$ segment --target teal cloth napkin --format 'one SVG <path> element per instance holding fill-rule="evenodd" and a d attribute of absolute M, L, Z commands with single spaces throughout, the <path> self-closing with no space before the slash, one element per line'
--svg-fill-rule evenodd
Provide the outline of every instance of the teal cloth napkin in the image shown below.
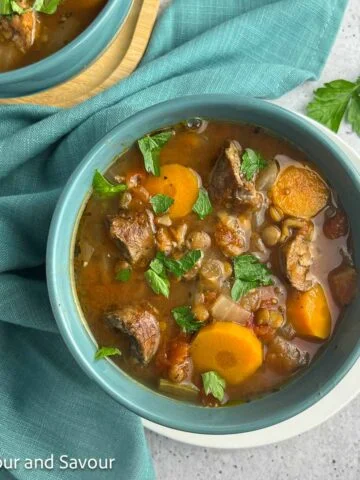
<path fill-rule="evenodd" d="M 124 409 L 85 376 L 71 356 L 59 334 L 49 305 L 44 270 L 46 240 L 54 206 L 68 177 L 91 147 L 116 125 L 134 113 L 151 105 L 177 96 L 205 93 L 229 93 L 269 98 L 278 97 L 306 80 L 317 78 L 325 62 L 339 26 L 348 0 L 175 0 L 159 19 L 145 58 L 135 73 L 110 90 L 83 104 L 68 110 L 27 106 L 1 106 L 0 111 L 0 450 L 0 458 L 21 458 L 20 465 L 10 473 L 16 480 L 71 479 L 148 480 L 155 476 L 139 418 Z M 47 458 L 50 454 L 84 458 L 117 458 L 110 471 L 24 470 L 24 458 Z"/>

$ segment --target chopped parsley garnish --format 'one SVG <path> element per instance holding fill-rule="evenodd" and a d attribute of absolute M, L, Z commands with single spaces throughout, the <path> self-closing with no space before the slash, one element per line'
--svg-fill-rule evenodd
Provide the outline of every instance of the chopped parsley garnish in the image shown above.
<path fill-rule="evenodd" d="M 118 194 L 127 190 L 127 185 L 123 184 L 113 184 L 108 181 L 97 169 L 94 175 L 92 184 L 94 191 L 98 196 L 103 197 L 110 197 Z"/>
<path fill-rule="evenodd" d="M 205 188 L 201 187 L 199 191 L 198 197 L 192 209 L 199 217 L 202 220 L 208 215 L 212 213 L 212 206 L 209 197 L 208 193 Z"/>
<path fill-rule="evenodd" d="M 171 206 L 174 202 L 174 199 L 164 194 L 155 194 L 150 200 L 150 202 L 156 215 L 160 215 L 166 213 Z"/>
<path fill-rule="evenodd" d="M 353 130 L 360 136 L 360 78 L 355 82 L 351 82 L 343 79 L 335 80 L 329 83 L 325 83 L 323 87 L 317 89 L 314 93 L 314 100 L 308 104 L 307 109 L 308 116 L 328 127 L 336 133 L 339 129 L 341 122 L 345 115 Z"/>
<path fill-rule="evenodd" d="M 147 135 L 142 138 L 138 141 L 138 145 L 143 156 L 144 160 L 144 165 L 147 172 L 152 174 L 155 176 L 160 176 L 160 153 L 161 149 L 169 140 L 173 134 L 170 130 L 166 132 L 161 132 L 152 136 Z"/>
<path fill-rule="evenodd" d="M 244 254 L 234 258 L 234 270 L 235 280 L 231 292 L 231 296 L 234 301 L 238 301 L 243 296 L 252 289 L 262 286 L 272 285 L 273 281 L 271 277 L 271 273 L 267 266 L 259 262 L 259 261 L 253 254 Z"/>
<path fill-rule="evenodd" d="M 177 277 L 180 277 L 186 273 L 193 268 L 203 255 L 201 250 L 191 250 L 185 254 L 179 259 L 175 259 L 168 257 L 162 252 L 158 252 L 156 257 L 166 268 L 169 272 L 173 274 Z"/>
<path fill-rule="evenodd" d="M 122 353 L 118 348 L 114 347 L 101 347 L 96 351 L 95 356 L 95 360 L 99 360 L 106 357 L 117 355 L 121 355 Z"/>
<path fill-rule="evenodd" d="M 130 268 L 125 268 L 120 270 L 116 273 L 115 278 L 116 280 L 121 282 L 125 282 L 129 281 L 131 277 L 132 271 Z"/>
<path fill-rule="evenodd" d="M 196 320 L 194 315 L 191 310 L 191 306 L 181 306 L 175 308 L 171 310 L 173 316 L 176 322 L 181 329 L 185 333 L 193 333 L 197 331 L 201 328 L 202 324 Z"/>
<path fill-rule="evenodd" d="M 156 257 L 150 264 L 149 269 L 145 273 L 145 278 L 147 282 L 150 287 L 155 293 L 159 295 L 159 294 L 163 295 L 167 298 L 169 297 L 170 289 L 170 283 L 167 277 L 165 268 L 162 262 Z"/>
<path fill-rule="evenodd" d="M 225 391 L 226 383 L 224 379 L 215 371 L 209 371 L 201 375 L 205 393 L 207 395 L 211 394 L 212 395 L 221 402 L 223 400 Z"/>
<path fill-rule="evenodd" d="M 240 167 L 241 172 L 245 175 L 246 180 L 251 181 L 254 177 L 259 171 L 267 166 L 266 160 L 262 157 L 260 153 L 253 150 L 249 148 L 247 148 L 242 156 L 242 161 Z"/>

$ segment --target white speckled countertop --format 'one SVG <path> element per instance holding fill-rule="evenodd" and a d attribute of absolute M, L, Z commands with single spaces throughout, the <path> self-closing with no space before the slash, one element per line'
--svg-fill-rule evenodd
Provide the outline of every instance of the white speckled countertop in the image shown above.
<path fill-rule="evenodd" d="M 188 446 L 147 431 L 147 436 L 154 460 L 158 480 L 194 480 L 198 479 L 215 480 L 264 480 L 360 480 L 360 396 L 346 408 L 320 427 L 293 439 L 279 444 L 247 450 L 225 451 Z M 312 97 L 313 90 L 324 82 L 340 78 L 355 80 L 360 74 L 360 0 L 349 0 L 349 4 L 337 39 L 319 82 L 310 82 L 297 88 L 277 101 L 279 105 L 303 113 L 306 105 Z M 340 136 L 356 150 L 360 151 L 360 138 L 353 134 L 348 126 L 341 127 Z"/>

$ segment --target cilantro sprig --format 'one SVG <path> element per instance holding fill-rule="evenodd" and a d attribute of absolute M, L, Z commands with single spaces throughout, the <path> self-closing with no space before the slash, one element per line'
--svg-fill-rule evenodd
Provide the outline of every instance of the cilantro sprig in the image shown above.
<path fill-rule="evenodd" d="M 202 326 L 201 322 L 198 322 L 195 317 L 191 310 L 191 306 L 180 306 L 171 310 L 173 316 L 175 321 L 184 333 L 194 333 L 198 331 Z"/>
<path fill-rule="evenodd" d="M 258 172 L 267 166 L 266 160 L 262 157 L 260 153 L 253 150 L 249 148 L 247 148 L 242 156 L 242 160 L 240 168 L 241 172 L 245 175 L 246 180 L 251 181 Z"/>
<path fill-rule="evenodd" d="M 308 116 L 328 127 L 337 133 L 344 116 L 350 124 L 353 130 L 360 136 L 360 77 L 356 82 L 352 82 L 341 79 L 326 83 L 315 91 L 313 101 L 308 104 L 307 109 Z"/>
<path fill-rule="evenodd" d="M 205 393 L 207 395 L 211 394 L 217 399 L 221 402 L 224 398 L 226 383 L 224 379 L 215 371 L 210 371 L 204 373 L 201 375 Z"/>
<path fill-rule="evenodd" d="M 144 165 L 147 172 L 152 174 L 155 176 L 160 176 L 160 152 L 162 147 L 169 141 L 173 134 L 170 130 L 166 132 L 161 132 L 152 136 L 148 135 L 145 136 L 138 141 L 138 145 L 141 152 L 143 156 L 144 161 Z"/>
<path fill-rule="evenodd" d="M 231 292 L 231 296 L 234 301 L 237 301 L 249 291 L 254 288 L 262 286 L 272 285 L 273 281 L 271 277 L 271 271 L 252 254 L 244 254 L 234 258 L 234 270 L 235 280 Z"/>

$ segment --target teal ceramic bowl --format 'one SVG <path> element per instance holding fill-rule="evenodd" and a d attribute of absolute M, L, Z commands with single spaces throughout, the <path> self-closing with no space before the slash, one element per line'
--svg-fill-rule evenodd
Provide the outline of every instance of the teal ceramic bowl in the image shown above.
<path fill-rule="evenodd" d="M 96 59 L 102 53 L 112 40 L 125 19 L 132 4 L 132 0 L 109 0 L 105 7 L 87 29 L 66 46 L 52 55 L 32 65 L 5 73 L 0 73 L 0 98 L 19 97 L 36 93 L 48 89 L 64 82 L 78 74 Z"/>
<path fill-rule="evenodd" d="M 140 384 L 123 372 L 109 360 L 94 362 L 95 343 L 87 328 L 74 290 L 72 260 L 75 233 L 82 210 L 91 190 L 91 183 L 95 168 L 104 172 L 116 156 L 126 147 L 148 132 L 195 116 L 255 124 L 270 130 L 300 147 L 318 167 L 338 193 L 350 219 L 355 247 L 355 262 L 360 270 L 360 226 L 358 211 L 360 203 L 360 183 L 358 174 L 349 160 L 336 145 L 315 127 L 295 114 L 263 101 L 227 95 L 205 95 L 184 97 L 156 105 L 129 118 L 113 130 L 96 146 L 89 153 L 71 177 L 59 201 L 53 219 L 48 242 L 47 271 L 50 298 L 59 329 L 70 351 L 87 374 L 120 403 L 142 417 L 165 426 L 190 432 L 208 434 L 230 434 L 253 431 L 279 423 L 307 409 L 328 393 L 352 367 L 360 354 L 360 296 L 356 299 L 346 311 L 331 340 L 308 368 L 277 392 L 246 404 L 214 409 L 193 405 L 168 398 Z"/>

